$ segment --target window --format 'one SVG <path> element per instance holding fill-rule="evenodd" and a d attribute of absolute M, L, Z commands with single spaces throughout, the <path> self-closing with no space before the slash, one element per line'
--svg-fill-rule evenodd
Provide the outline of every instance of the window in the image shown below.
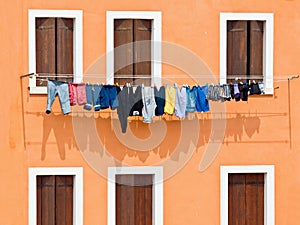
<path fill-rule="evenodd" d="M 274 225 L 274 166 L 221 166 L 221 225 L 247 224 L 264 225 Z"/>
<path fill-rule="evenodd" d="M 161 12 L 146 12 L 136 11 L 132 12 L 128 11 L 107 11 L 107 62 L 106 66 L 107 80 L 107 84 L 113 84 L 117 82 L 122 85 L 127 82 L 133 82 L 133 84 L 143 83 L 147 85 L 154 84 L 161 85 Z M 147 77 L 144 79 L 139 79 L 142 77 Z M 114 79 L 115 75 L 118 79 Z"/>
<path fill-rule="evenodd" d="M 163 173 L 161 167 L 111 167 L 108 171 L 108 225 L 123 225 L 127 224 L 134 225 L 142 224 L 149 225 L 155 224 L 159 225 L 163 225 Z"/>
<path fill-rule="evenodd" d="M 226 83 L 231 81 L 236 77 L 241 77 L 243 81 L 250 80 L 263 80 L 265 87 L 265 94 L 273 94 L 273 14 L 269 13 L 221 13 L 220 18 L 220 36 L 221 34 L 220 43 L 220 83 Z"/>
<path fill-rule="evenodd" d="M 44 225 L 60 224 L 73 225 L 83 225 L 83 201 L 82 203 L 83 195 L 83 189 L 82 168 L 29 168 L 29 224 Z"/>
<path fill-rule="evenodd" d="M 72 11 L 56 10 L 29 10 L 29 71 L 39 74 L 43 76 L 51 75 L 50 79 L 79 82 L 82 80 L 82 12 L 76 10 Z M 46 79 L 42 79 L 34 77 L 30 79 L 30 93 L 35 93 L 39 94 L 43 93 L 47 93 L 46 84 L 47 84 Z M 68 79 L 68 76 L 72 75 L 73 73 L 75 75 Z M 64 73 L 66 76 L 62 77 Z"/>

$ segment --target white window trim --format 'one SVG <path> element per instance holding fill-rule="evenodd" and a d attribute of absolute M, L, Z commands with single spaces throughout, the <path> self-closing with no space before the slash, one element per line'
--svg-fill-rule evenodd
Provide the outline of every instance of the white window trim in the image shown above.
<path fill-rule="evenodd" d="M 155 85 L 161 86 L 161 75 L 162 71 L 161 58 L 161 52 L 162 30 L 162 21 L 161 12 L 147 11 L 107 11 L 106 16 L 106 68 L 107 84 L 114 84 L 114 19 L 149 19 L 153 21 L 152 23 L 151 52 L 151 79 L 152 85 L 157 84 Z"/>
<path fill-rule="evenodd" d="M 152 213 L 153 211 L 153 215 L 152 223 L 156 225 L 163 225 L 163 167 L 153 167 L 109 167 L 108 170 L 108 225 L 116 225 L 116 190 L 115 192 L 116 175 L 125 174 L 153 174 L 153 208 Z"/>
<path fill-rule="evenodd" d="M 263 70 L 265 90 L 265 94 L 273 94 L 274 91 L 273 86 L 273 49 L 274 27 L 274 17 L 273 13 L 220 13 L 220 84 L 226 84 L 227 64 L 227 21 L 236 20 L 256 20 L 265 21 L 265 28 L 263 44 Z"/>
<path fill-rule="evenodd" d="M 260 165 L 258 166 L 221 166 L 221 172 L 220 183 L 221 187 L 220 200 L 220 208 L 221 214 L 220 225 L 228 225 L 228 174 L 233 173 L 265 173 L 264 198 L 264 208 L 265 206 L 264 215 L 264 225 L 275 225 L 275 214 L 274 208 L 275 210 L 274 200 L 275 194 L 274 190 L 275 190 L 274 165 Z"/>
<path fill-rule="evenodd" d="M 36 73 L 36 38 L 35 29 L 36 25 L 35 23 L 35 19 L 41 17 L 53 17 L 74 18 L 74 41 L 73 58 L 74 66 L 73 64 L 74 72 L 74 82 L 78 83 L 82 82 L 83 74 L 83 57 L 82 55 L 83 51 L 82 44 L 83 40 L 82 29 L 82 10 L 32 10 L 32 9 L 28 11 L 28 31 L 29 53 L 29 73 Z M 29 78 L 30 94 L 47 94 L 47 87 L 36 87 L 36 77 Z"/>
<path fill-rule="evenodd" d="M 28 202 L 29 206 L 28 217 L 28 224 L 33 225 L 37 224 L 37 194 L 36 181 L 36 177 L 42 175 L 74 175 L 73 200 L 73 225 L 83 225 L 83 169 L 80 167 L 61 167 L 63 168 L 55 167 L 52 168 L 29 168 L 29 184 L 28 193 L 29 197 Z"/>

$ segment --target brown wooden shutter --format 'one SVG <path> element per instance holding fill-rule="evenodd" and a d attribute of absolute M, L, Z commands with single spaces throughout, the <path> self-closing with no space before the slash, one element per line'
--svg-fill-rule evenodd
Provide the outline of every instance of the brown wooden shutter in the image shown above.
<path fill-rule="evenodd" d="M 48 73 L 52 74 L 56 73 L 56 55 L 55 30 L 56 28 L 55 23 L 55 18 L 37 18 L 36 21 L 36 73 Z M 47 81 L 42 81 L 37 79 L 36 86 L 43 86 L 47 85 Z"/>
<path fill-rule="evenodd" d="M 152 175 L 117 175 L 116 178 L 116 225 L 139 225 L 141 224 L 146 225 L 152 225 L 152 186 L 153 184 L 152 179 L 153 179 Z"/>
<path fill-rule="evenodd" d="M 151 30 L 151 20 L 140 19 L 136 19 L 135 21 L 134 19 L 134 63 L 134 75 L 138 76 L 141 75 L 146 75 L 150 78 L 142 79 L 140 78 L 134 79 L 134 83 L 137 84 L 141 84 L 143 83 L 148 86 L 151 85 Z"/>
<path fill-rule="evenodd" d="M 37 225 L 73 225 L 73 176 L 37 176 Z"/>
<path fill-rule="evenodd" d="M 226 81 L 230 82 L 234 80 L 235 79 L 231 76 L 238 75 L 246 75 L 247 73 L 247 21 L 228 21 L 227 26 L 227 75 L 231 77 Z"/>
<path fill-rule="evenodd" d="M 37 179 L 37 217 L 38 225 L 55 225 L 55 176 L 38 176 Z"/>
<path fill-rule="evenodd" d="M 118 77 L 131 77 L 133 74 L 133 19 L 118 19 L 114 21 L 114 75 Z M 115 78 L 114 82 L 122 85 L 133 82 L 133 78 Z"/>
<path fill-rule="evenodd" d="M 249 70 L 250 78 L 251 80 L 251 75 L 255 75 L 254 79 L 261 80 L 263 79 L 263 44 L 264 26 L 264 22 L 262 21 L 249 21 L 250 37 L 249 36 L 250 42 L 250 61 Z"/>
<path fill-rule="evenodd" d="M 56 29 L 56 38 L 57 42 L 56 47 L 56 73 L 59 74 L 73 74 L 73 19 L 69 18 L 57 18 Z M 66 78 L 62 79 L 58 77 L 57 80 L 62 80 L 66 82 Z M 72 78 L 68 79 L 67 78 L 67 82 L 73 79 Z"/>
<path fill-rule="evenodd" d="M 46 74 L 48 73 L 52 75 L 59 74 L 73 74 L 73 26 L 74 20 L 70 18 L 36 18 L 36 73 Z M 48 82 L 37 79 L 36 86 L 46 86 Z M 55 77 L 52 76 L 51 79 L 61 80 L 65 81 L 69 81 L 73 79 L 72 76 L 70 79 Z"/>
<path fill-rule="evenodd" d="M 248 79 L 255 79 L 259 80 L 263 79 L 263 45 L 264 21 L 228 21 L 227 42 L 227 75 L 231 77 L 226 81 L 232 82 L 236 74 L 237 78 L 240 75 L 244 77 L 243 81 L 246 81 Z"/>
<path fill-rule="evenodd" d="M 228 194 L 228 224 L 231 225 L 264 225 L 264 174 L 229 174 Z"/>
<path fill-rule="evenodd" d="M 56 176 L 56 206 L 56 225 L 72 225 L 73 223 L 73 176 Z"/>
<path fill-rule="evenodd" d="M 127 83 L 139 84 L 144 83 L 146 86 L 151 84 L 151 42 L 138 42 L 141 41 L 151 41 L 151 20 L 135 19 L 118 19 L 114 21 L 114 75 L 118 77 L 128 77 L 126 78 L 115 78 L 114 82 L 123 85 Z M 150 78 L 142 79 L 138 78 L 140 74 L 141 75 L 145 75 Z"/>

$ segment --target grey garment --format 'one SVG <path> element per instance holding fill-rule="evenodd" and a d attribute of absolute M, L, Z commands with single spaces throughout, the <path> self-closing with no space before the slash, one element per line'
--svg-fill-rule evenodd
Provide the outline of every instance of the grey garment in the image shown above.
<path fill-rule="evenodd" d="M 264 88 L 264 84 L 263 81 L 261 81 L 258 83 L 259 87 L 259 88 L 261 92 L 261 94 L 265 94 Z"/>
<path fill-rule="evenodd" d="M 142 87 L 142 93 L 143 107 L 142 112 L 143 118 L 143 122 L 147 123 L 151 123 L 152 121 L 152 119 L 155 115 L 155 109 L 157 105 L 156 106 L 154 91 L 154 87 Z"/>
<path fill-rule="evenodd" d="M 186 88 L 190 88 L 188 87 L 182 86 L 184 87 L 177 87 L 176 92 L 175 110 L 175 116 L 179 117 L 180 118 L 184 118 L 186 115 L 187 96 Z"/>
<path fill-rule="evenodd" d="M 57 93 L 61 107 L 63 114 L 67 114 L 71 112 L 70 103 L 69 92 L 68 83 L 60 81 L 52 80 L 48 80 L 47 89 L 48 94 L 46 112 L 47 114 L 51 113 L 51 107 L 55 99 Z"/>
<path fill-rule="evenodd" d="M 223 88 L 221 85 L 209 85 L 208 90 L 208 92 L 206 96 L 207 98 L 207 100 L 218 101 L 223 101 L 226 99 L 224 98 L 225 94 Z"/>
<path fill-rule="evenodd" d="M 224 84 L 223 87 L 224 95 L 224 99 L 228 101 L 230 101 L 231 97 L 231 88 L 229 84 Z"/>

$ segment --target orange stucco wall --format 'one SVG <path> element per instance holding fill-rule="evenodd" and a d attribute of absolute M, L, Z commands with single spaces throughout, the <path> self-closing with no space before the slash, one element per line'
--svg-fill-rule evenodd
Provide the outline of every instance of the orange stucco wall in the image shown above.
<path fill-rule="evenodd" d="M 219 224 L 220 216 L 220 165 L 275 165 L 275 224 L 299 225 L 300 177 L 300 145 L 299 132 L 300 120 L 299 108 L 300 96 L 297 92 L 300 84 L 300 79 L 291 80 L 289 86 L 287 79 L 290 75 L 298 74 L 300 70 L 299 58 L 300 46 L 300 19 L 299 14 L 300 2 L 295 0 L 224 0 L 149 1 L 142 0 L 104 1 L 54 0 L 50 1 L 32 0 L 0 1 L 0 54 L 2 83 L 1 87 L 0 148 L 0 198 L 1 224 L 11 225 L 28 224 L 28 167 L 84 167 L 84 224 L 107 224 L 107 180 L 96 172 L 84 158 L 84 149 L 79 146 L 87 146 L 89 130 L 84 119 L 89 118 L 94 122 L 99 139 L 114 158 L 130 165 L 157 165 L 169 159 L 176 165 L 180 165 L 177 172 L 164 181 L 164 225 L 199 224 Z M 163 122 L 166 133 L 161 143 L 146 152 L 139 152 L 121 143 L 113 132 L 119 124 L 116 119 L 111 119 L 109 110 L 95 115 L 95 119 L 90 118 L 91 114 L 74 107 L 77 112 L 67 116 L 61 115 L 57 99 L 53 107 L 54 111 L 51 115 L 45 115 L 46 95 L 30 95 L 28 89 L 28 79 L 19 80 L 20 75 L 28 73 L 28 9 L 76 9 L 83 10 L 83 63 L 85 72 L 106 50 L 106 11 L 110 10 L 127 11 L 162 11 L 162 40 L 183 46 L 197 55 L 207 66 L 213 74 L 219 74 L 219 12 L 274 12 L 274 87 L 278 86 L 273 95 L 250 97 L 248 102 L 230 102 L 213 104 L 225 104 L 225 113 L 219 114 L 215 112 L 196 115 L 191 123 L 199 123 L 200 132 L 196 134 L 198 141 L 194 146 L 192 155 L 185 165 L 181 165 L 180 159 L 188 154 L 187 150 L 189 146 L 184 146 L 173 154 L 181 139 L 181 120 L 167 117 L 166 120 L 155 120 L 154 126 Z M 211 130 L 211 120 L 226 119 L 225 135 L 219 153 L 211 165 L 203 171 L 199 171 L 199 164 L 206 150 Z M 139 140 L 152 136 L 148 125 L 134 119 L 129 126 Z M 80 118 L 77 125 L 81 127 L 82 137 L 75 137 L 73 127 L 74 118 Z M 163 74 L 178 73 L 179 69 L 164 65 Z M 105 155 L 104 151 L 96 154 Z"/>

